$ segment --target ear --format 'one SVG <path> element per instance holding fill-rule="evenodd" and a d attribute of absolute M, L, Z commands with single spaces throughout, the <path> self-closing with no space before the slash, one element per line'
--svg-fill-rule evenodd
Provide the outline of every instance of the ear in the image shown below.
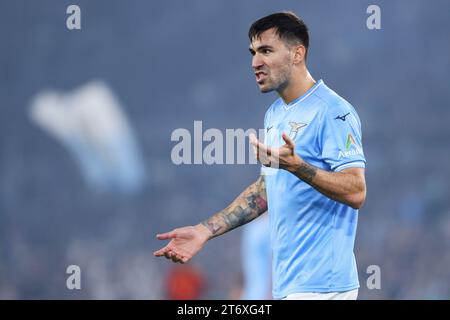
<path fill-rule="evenodd" d="M 298 45 L 293 48 L 293 55 L 294 53 L 293 62 L 294 64 L 298 64 L 305 60 L 306 50 L 306 48 L 302 45 Z"/>

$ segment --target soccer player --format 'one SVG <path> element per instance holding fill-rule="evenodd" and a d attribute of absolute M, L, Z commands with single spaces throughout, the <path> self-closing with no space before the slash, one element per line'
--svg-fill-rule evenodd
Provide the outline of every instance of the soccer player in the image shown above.
<path fill-rule="evenodd" d="M 246 189 L 226 208 L 197 225 L 178 228 L 167 233 L 156 235 L 159 240 L 171 240 L 166 246 L 155 252 L 154 256 L 163 256 L 175 262 L 186 263 L 211 239 L 249 222 L 268 210 L 270 221 L 272 256 L 273 298 L 278 299 L 356 299 L 359 286 L 356 263 L 353 251 L 359 209 L 365 201 L 366 189 L 364 173 L 365 161 L 362 146 L 360 120 L 354 108 L 321 80 L 315 81 L 307 69 L 306 62 L 309 45 L 308 29 L 304 22 L 291 12 L 270 14 L 253 23 L 249 30 L 250 52 L 253 56 L 252 65 L 260 91 L 264 93 L 275 90 L 280 97 L 267 109 L 264 122 L 266 132 L 264 144 L 251 135 L 250 142 L 257 150 L 258 160 L 263 164 L 260 177 Z"/>

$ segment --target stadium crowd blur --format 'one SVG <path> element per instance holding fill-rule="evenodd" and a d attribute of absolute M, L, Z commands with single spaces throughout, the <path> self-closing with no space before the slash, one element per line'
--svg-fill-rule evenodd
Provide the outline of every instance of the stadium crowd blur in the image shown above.
<path fill-rule="evenodd" d="M 367 30 L 366 23 L 368 1 L 275 1 L 263 3 L 255 1 L 179 1 L 177 5 L 144 1 L 78 1 L 82 16 L 82 30 L 68 31 L 65 24 L 67 3 L 63 1 L 1 1 L 0 13 L 0 299 L 84 298 L 91 299 L 155 299 L 188 297 L 218 299 L 241 297 L 243 281 L 242 230 L 236 230 L 210 242 L 185 270 L 177 269 L 167 260 L 154 258 L 151 253 L 162 244 L 156 240 L 156 233 L 199 222 L 224 207 L 260 174 L 258 165 L 176 165 L 171 162 L 171 133 L 178 128 L 193 130 L 193 120 L 203 120 L 203 128 L 261 128 L 265 111 L 277 95 L 258 93 L 252 73 L 246 33 L 252 21 L 271 12 L 289 9 L 303 17 L 311 29 L 311 49 L 308 57 L 310 70 L 316 79 L 322 79 L 357 108 L 363 127 L 363 140 L 367 163 L 368 196 L 360 215 L 355 249 L 361 286 L 359 299 L 450 299 L 450 93 L 448 1 L 377 1 L 382 13 L 382 30 Z M 73 264 L 80 266 L 82 290 L 67 290 L 66 285 L 66 267 Z M 368 290 L 366 268 L 375 264 L 381 268 L 381 289 Z M 179 287 L 171 277 L 181 281 Z"/>

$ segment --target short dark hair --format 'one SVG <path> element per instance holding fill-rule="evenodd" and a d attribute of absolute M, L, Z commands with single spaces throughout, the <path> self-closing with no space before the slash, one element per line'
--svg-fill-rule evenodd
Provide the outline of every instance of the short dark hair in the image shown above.
<path fill-rule="evenodd" d="M 264 32 L 272 28 L 276 28 L 276 34 L 283 40 L 288 43 L 292 43 L 296 44 L 301 43 L 306 49 L 305 59 L 307 55 L 309 47 L 309 32 L 307 26 L 302 19 L 292 12 L 279 12 L 264 17 L 254 22 L 251 26 L 248 33 L 249 40 L 251 41 L 255 38 L 257 38 Z"/>

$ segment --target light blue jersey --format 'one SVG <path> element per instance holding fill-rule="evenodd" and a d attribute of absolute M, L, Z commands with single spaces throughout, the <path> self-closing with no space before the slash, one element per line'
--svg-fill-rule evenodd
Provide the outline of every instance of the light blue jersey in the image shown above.
<path fill-rule="evenodd" d="M 359 287 L 356 263 L 353 251 L 357 224 L 358 211 L 347 205 L 331 200 L 286 170 L 263 167 L 262 172 L 265 176 L 271 232 L 271 239 L 273 254 L 273 297 L 279 299 L 293 293 L 308 292 L 335 292 L 352 290 Z M 358 115 L 352 106 L 328 87 L 320 80 L 306 93 L 288 105 L 280 98 L 275 101 L 267 111 L 264 124 L 266 131 L 265 144 L 276 148 L 284 144 L 281 134 L 285 132 L 294 140 L 297 153 L 308 163 L 326 171 L 339 171 L 351 167 L 365 168 L 365 160 L 362 149 L 361 126 Z"/>

